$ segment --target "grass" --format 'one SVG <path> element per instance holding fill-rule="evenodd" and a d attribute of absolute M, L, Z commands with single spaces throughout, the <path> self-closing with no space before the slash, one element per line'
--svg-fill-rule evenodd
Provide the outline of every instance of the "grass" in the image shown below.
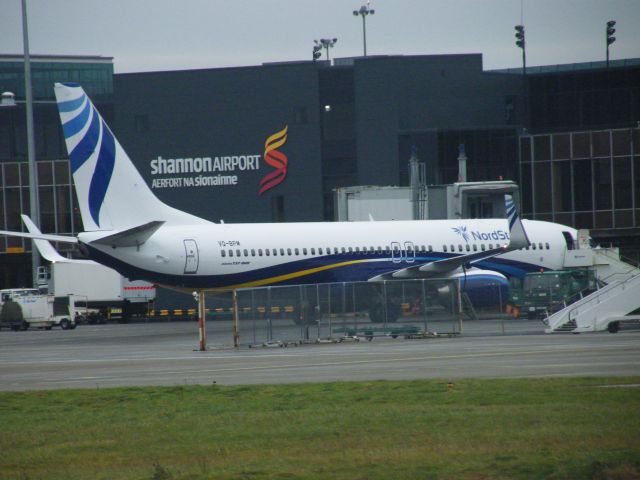
<path fill-rule="evenodd" d="M 266 386 L 194 386 L 45 391 L 0 393 L 0 479 L 144 479 L 157 480 L 192 479 L 528 479 L 640 479 L 640 388 L 602 388 L 602 385 L 640 383 L 640 377 L 515 380 L 457 380 L 451 392 L 443 381 L 359 382 Z"/>

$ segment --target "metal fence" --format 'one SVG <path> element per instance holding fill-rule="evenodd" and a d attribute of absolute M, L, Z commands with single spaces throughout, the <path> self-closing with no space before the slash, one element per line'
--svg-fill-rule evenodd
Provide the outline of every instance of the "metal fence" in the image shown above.
<path fill-rule="evenodd" d="M 382 336 L 393 337 L 407 337 L 436 332 L 455 335 L 462 332 L 463 318 L 472 318 L 476 313 L 470 305 L 466 305 L 457 280 L 408 280 L 400 281 L 343 283 L 269 287 L 239 290 L 237 295 L 239 336 L 241 344 L 258 345 L 262 344 L 347 339 L 355 336 L 369 340 Z M 207 321 L 216 320 L 234 321 L 233 296 L 229 293 L 206 295 Z M 501 305 L 496 305 L 494 310 L 499 313 Z"/>

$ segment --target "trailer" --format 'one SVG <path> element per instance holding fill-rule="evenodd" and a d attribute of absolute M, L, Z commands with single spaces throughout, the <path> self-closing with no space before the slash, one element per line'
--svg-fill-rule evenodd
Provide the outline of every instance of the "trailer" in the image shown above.
<path fill-rule="evenodd" d="M 53 295 L 39 293 L 34 289 L 6 289 L 0 291 L 0 309 L 9 301 L 17 303 L 20 307 L 22 315 L 21 322 L 6 326 L 14 330 L 26 330 L 30 328 L 43 328 L 49 330 L 58 325 L 62 330 L 76 329 L 76 319 L 80 314 L 75 305 L 75 298 L 71 295 L 57 297 Z"/>
<path fill-rule="evenodd" d="M 38 281 L 40 290 L 55 296 L 73 295 L 77 306 L 86 308 L 88 313 L 80 318 L 89 323 L 102 323 L 108 320 L 116 320 L 124 322 L 135 316 L 146 316 L 151 307 L 156 295 L 156 290 L 153 284 L 142 281 L 130 281 L 111 268 L 90 261 L 58 261 L 39 268 Z"/>

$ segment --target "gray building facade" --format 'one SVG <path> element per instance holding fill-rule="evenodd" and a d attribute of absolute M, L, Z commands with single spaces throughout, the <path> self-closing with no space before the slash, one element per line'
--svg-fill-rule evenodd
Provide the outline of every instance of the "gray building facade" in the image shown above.
<path fill-rule="evenodd" d="M 484 71 L 480 54 L 426 56 L 388 56 L 268 64 L 251 67 L 115 74 L 111 59 L 100 57 L 43 58 L 39 79 L 49 85 L 56 81 L 81 82 L 156 195 L 167 204 L 216 222 L 293 222 L 333 220 L 333 188 L 360 185 L 408 185 L 408 161 L 414 146 L 426 169 L 427 183 L 444 184 L 458 180 L 458 147 L 466 145 L 468 181 L 513 180 L 521 183 L 523 216 L 593 229 L 595 237 L 622 246 L 629 256 L 640 257 L 640 178 L 638 122 L 640 118 L 640 60 L 611 61 L 609 70 L 599 63 L 530 68 L 523 77 L 521 69 Z M 70 235 L 81 229 L 55 105 L 45 103 L 36 107 L 36 144 L 43 231 Z M 19 213 L 29 213 L 24 109 L 0 110 L 1 229 L 21 229 Z M 0 239 L 0 288 L 29 285 L 30 241 Z M 19 73 L 13 57 L 8 64 L 0 56 L 0 90 L 15 90 L 20 101 Z M 52 92 L 45 85 L 37 100 L 52 101 Z"/>

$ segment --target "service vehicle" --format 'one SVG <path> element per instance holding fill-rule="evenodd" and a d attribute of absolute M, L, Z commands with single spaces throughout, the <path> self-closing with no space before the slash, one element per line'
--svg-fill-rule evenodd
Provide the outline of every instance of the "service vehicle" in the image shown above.
<path fill-rule="evenodd" d="M 53 295 L 45 294 L 41 294 L 35 289 L 6 289 L 0 291 L 0 310 L 4 303 L 10 300 L 15 302 L 21 307 L 23 320 L 21 325 L 11 325 L 12 330 L 26 330 L 30 328 L 43 328 L 49 330 L 58 325 L 62 330 L 75 329 L 77 324 L 75 319 L 82 313 L 76 309 L 74 296 L 72 295 L 57 297 Z"/>

